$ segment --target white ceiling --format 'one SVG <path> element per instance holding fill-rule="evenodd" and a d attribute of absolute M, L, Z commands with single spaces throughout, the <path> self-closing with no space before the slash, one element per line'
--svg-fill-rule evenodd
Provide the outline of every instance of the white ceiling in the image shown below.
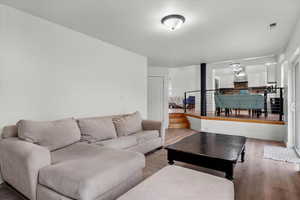
<path fill-rule="evenodd" d="M 175 67 L 196 64 L 203 62 L 213 62 L 223 60 L 267 55 L 279 53 L 286 46 L 300 12 L 300 0 L 0 0 L 1 3 L 17 8 L 97 38 L 148 57 L 149 65 Z M 183 14 L 186 18 L 186 22 L 179 31 L 173 32 L 166 30 L 160 23 L 161 18 L 167 14 Z M 278 22 L 278 27 L 270 32 L 268 25 L 273 22 Z"/>

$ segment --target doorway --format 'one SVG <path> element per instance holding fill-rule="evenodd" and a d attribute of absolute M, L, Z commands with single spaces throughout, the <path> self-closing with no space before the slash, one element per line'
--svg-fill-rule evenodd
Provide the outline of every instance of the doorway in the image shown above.
<path fill-rule="evenodd" d="M 149 76 L 148 79 L 148 119 L 151 120 L 164 121 L 165 115 L 165 84 L 164 77 L 162 76 Z"/>

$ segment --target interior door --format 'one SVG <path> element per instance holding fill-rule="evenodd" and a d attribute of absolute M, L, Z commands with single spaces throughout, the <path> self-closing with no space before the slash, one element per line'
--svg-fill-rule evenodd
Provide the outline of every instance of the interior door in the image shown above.
<path fill-rule="evenodd" d="M 152 120 L 156 120 L 163 121 L 164 117 L 164 78 L 159 76 L 151 76 L 149 77 L 148 78 L 148 119 Z"/>
<path fill-rule="evenodd" d="M 295 94 L 295 146 L 299 153 L 300 147 L 300 68 L 299 63 L 297 63 L 295 67 L 295 84 L 294 88 Z"/>

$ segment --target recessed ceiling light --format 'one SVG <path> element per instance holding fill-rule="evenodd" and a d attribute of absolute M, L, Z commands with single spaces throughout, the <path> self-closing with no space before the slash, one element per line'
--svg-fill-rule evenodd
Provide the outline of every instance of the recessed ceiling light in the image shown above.
<path fill-rule="evenodd" d="M 171 14 L 173 15 L 168 15 L 163 18 L 162 17 L 161 23 L 166 26 L 169 30 L 174 31 L 177 29 L 179 29 L 181 26 L 185 21 L 185 17 L 181 15 L 175 14 Z"/>

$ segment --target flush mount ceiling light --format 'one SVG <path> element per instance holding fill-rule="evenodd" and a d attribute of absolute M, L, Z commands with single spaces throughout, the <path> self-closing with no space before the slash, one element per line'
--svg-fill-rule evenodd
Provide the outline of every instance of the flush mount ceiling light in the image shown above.
<path fill-rule="evenodd" d="M 169 30 L 174 31 L 177 29 L 179 29 L 181 26 L 185 21 L 185 17 L 181 15 L 175 14 L 171 14 L 173 15 L 168 15 L 163 18 L 162 17 L 161 23 L 166 26 Z"/>
<path fill-rule="evenodd" d="M 242 71 L 242 67 L 240 63 L 232 63 L 230 66 L 235 73 L 241 72 Z"/>

